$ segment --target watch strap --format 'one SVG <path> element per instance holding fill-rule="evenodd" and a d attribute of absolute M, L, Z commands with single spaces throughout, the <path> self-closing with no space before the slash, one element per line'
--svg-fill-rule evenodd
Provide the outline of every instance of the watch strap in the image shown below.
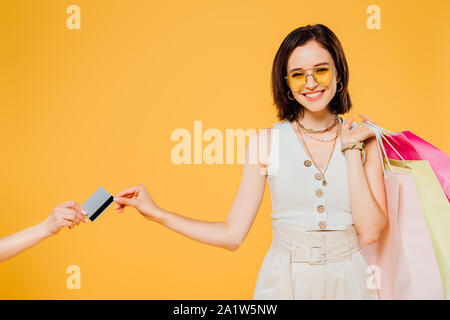
<path fill-rule="evenodd" d="M 363 150 L 364 148 L 364 142 L 349 142 L 341 145 L 341 151 L 343 152 L 348 149 L 356 149 Z"/>

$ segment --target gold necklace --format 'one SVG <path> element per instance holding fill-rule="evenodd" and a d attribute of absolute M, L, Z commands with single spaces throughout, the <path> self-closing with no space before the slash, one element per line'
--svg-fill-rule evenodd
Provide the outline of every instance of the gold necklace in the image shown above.
<path fill-rule="evenodd" d="M 323 142 L 330 142 L 334 140 L 338 137 L 339 133 L 335 136 L 336 137 L 326 140 L 320 139 L 313 136 L 309 134 L 308 133 L 308 137 L 310 137 L 312 139 Z M 336 120 L 338 120 L 337 117 Z M 298 123 L 298 120 L 297 121 Z"/>
<path fill-rule="evenodd" d="M 325 133 L 335 127 L 338 122 L 338 117 L 339 116 L 335 115 L 335 121 L 332 125 L 325 129 L 320 130 L 316 130 L 308 128 L 306 128 L 299 122 L 298 117 L 296 120 L 299 126 L 304 130 L 309 133 Z"/>
<path fill-rule="evenodd" d="M 329 165 L 332 155 L 333 155 L 337 139 L 336 139 L 339 133 L 340 129 L 341 126 L 340 125 L 337 131 L 336 136 L 334 140 L 333 147 L 329 158 L 327 162 L 327 164 L 323 172 L 322 171 L 318 166 L 311 155 L 303 138 L 303 136 L 301 130 L 299 126 L 296 127 L 298 127 L 301 139 L 305 147 L 305 149 L 309 157 L 318 171 L 320 172 L 321 178 L 322 180 L 323 178 L 322 184 L 323 186 L 327 186 L 327 182 L 325 178 L 325 173 Z M 295 122 L 298 124 L 298 121 Z"/>
<path fill-rule="evenodd" d="M 333 138 L 326 140 L 320 139 L 313 136 L 309 134 L 307 134 L 308 136 L 309 137 L 315 140 L 323 142 L 330 142 L 336 139 L 338 135 L 338 134 Z"/>

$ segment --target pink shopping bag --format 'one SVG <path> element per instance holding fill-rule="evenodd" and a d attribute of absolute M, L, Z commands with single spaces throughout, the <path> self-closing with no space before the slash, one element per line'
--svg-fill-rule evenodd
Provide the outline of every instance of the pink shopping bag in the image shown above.
<path fill-rule="evenodd" d="M 383 163 L 385 185 L 388 210 L 388 224 L 377 242 L 371 245 L 364 245 L 361 241 L 362 253 L 369 265 L 376 266 L 375 276 L 379 282 L 379 288 L 378 293 L 381 300 L 393 299 L 445 299 L 445 295 L 443 283 L 430 234 L 421 204 L 414 178 L 409 168 L 396 168 L 387 161 L 387 166 Z M 371 127 L 375 131 L 381 159 L 385 158 L 386 152 L 382 143 L 382 134 L 378 127 Z"/>
<path fill-rule="evenodd" d="M 386 134 L 385 137 L 389 143 L 383 143 L 387 153 L 387 157 L 393 159 L 401 160 L 393 148 L 402 156 L 404 160 L 428 160 L 448 200 L 450 201 L 450 157 L 436 147 L 409 131 L 404 131 L 396 133 L 388 131 L 391 134 Z"/>

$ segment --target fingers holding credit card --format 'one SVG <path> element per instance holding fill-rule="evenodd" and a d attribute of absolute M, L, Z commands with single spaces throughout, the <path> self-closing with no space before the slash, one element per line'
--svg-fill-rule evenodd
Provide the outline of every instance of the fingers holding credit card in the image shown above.
<path fill-rule="evenodd" d="M 124 207 L 129 206 L 134 207 L 145 218 L 150 220 L 159 219 L 158 207 L 144 185 L 140 184 L 139 185 L 127 188 L 121 191 L 114 196 L 114 200 L 116 203 L 115 209 L 120 213 L 123 213 Z"/>
<path fill-rule="evenodd" d="M 70 230 L 77 225 L 82 221 L 85 223 L 87 222 L 85 215 L 85 210 L 81 207 L 74 201 L 68 201 L 56 205 L 51 214 L 41 225 L 46 236 L 56 235 L 62 227 L 67 226 Z"/>

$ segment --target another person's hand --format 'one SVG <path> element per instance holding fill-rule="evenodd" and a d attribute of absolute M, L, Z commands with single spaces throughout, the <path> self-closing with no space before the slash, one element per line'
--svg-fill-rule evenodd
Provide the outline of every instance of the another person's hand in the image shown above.
<path fill-rule="evenodd" d="M 71 229 L 82 221 L 87 224 L 86 211 L 74 201 L 66 201 L 68 202 L 61 203 L 56 206 L 49 217 L 43 222 L 40 225 L 45 235 L 51 236 L 56 234 L 65 226 Z"/>
<path fill-rule="evenodd" d="M 342 129 L 340 136 L 341 144 L 352 142 L 362 142 L 370 138 L 375 136 L 375 133 L 369 128 L 361 124 L 360 124 L 350 131 L 350 128 L 354 121 L 355 117 L 351 116 L 346 122 Z M 362 120 L 368 121 L 374 124 L 377 124 L 367 116 L 363 114 L 358 114 Z"/>
<path fill-rule="evenodd" d="M 125 189 L 114 196 L 114 200 L 117 204 L 116 203 L 115 209 L 121 214 L 126 206 L 132 206 L 141 213 L 143 217 L 149 220 L 154 220 L 156 221 L 160 219 L 160 215 L 158 212 L 159 207 L 156 204 L 148 192 L 144 185 L 141 184 L 136 186 Z"/>

